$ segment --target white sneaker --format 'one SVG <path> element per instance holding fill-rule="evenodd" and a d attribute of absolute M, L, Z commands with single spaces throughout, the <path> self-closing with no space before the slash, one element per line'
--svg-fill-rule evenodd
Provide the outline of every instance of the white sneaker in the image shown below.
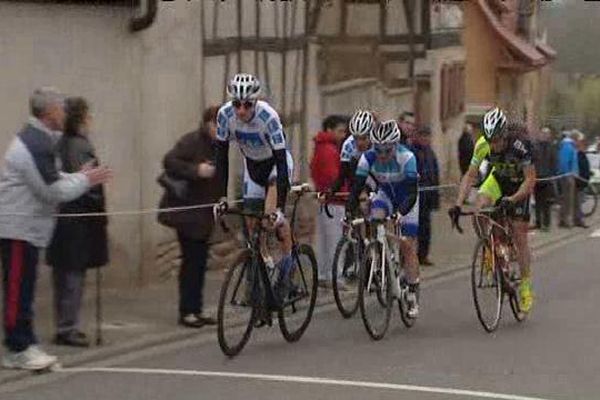
<path fill-rule="evenodd" d="M 408 317 L 412 319 L 416 319 L 418 317 L 419 313 L 419 307 L 417 299 L 417 294 L 414 292 L 408 291 L 406 294 L 406 298 L 408 306 L 407 315 Z"/>
<path fill-rule="evenodd" d="M 37 346 L 33 345 L 21 352 L 9 352 L 4 355 L 2 361 L 3 368 L 15 369 L 34 370 L 40 370 L 48 368 L 55 364 L 57 361 L 57 357 L 47 354 Z"/>

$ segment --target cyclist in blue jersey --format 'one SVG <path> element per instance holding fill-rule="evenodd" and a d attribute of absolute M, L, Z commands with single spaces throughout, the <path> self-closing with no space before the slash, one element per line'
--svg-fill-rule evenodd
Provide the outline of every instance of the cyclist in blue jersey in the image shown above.
<path fill-rule="evenodd" d="M 377 182 L 378 189 L 371 203 L 371 219 L 383 219 L 395 213 L 401 214 L 401 231 L 404 238 L 401 242 L 401 249 L 407 272 L 409 288 L 407 295 L 408 309 L 407 313 L 410 318 L 417 318 L 419 311 L 418 299 L 419 283 L 419 267 L 417 259 L 418 211 L 418 180 L 416 159 L 413 153 L 400 143 L 402 134 L 395 120 L 390 120 L 381 123 L 371 136 L 373 147 L 361 156 L 356 171 L 356 176 L 348 202 L 347 209 L 351 215 L 356 215 L 360 193 L 364 189 L 369 175 Z M 399 293 L 399 287 L 395 287 L 395 293 Z M 395 285 L 400 285 L 396 280 Z"/>

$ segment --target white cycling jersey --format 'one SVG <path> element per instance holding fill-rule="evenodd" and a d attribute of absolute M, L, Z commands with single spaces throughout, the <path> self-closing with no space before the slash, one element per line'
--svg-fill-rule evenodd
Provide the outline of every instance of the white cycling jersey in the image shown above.
<path fill-rule="evenodd" d="M 246 158 L 256 161 L 260 161 L 267 160 L 273 157 L 273 150 L 286 150 L 286 144 L 282 126 L 279 116 L 275 110 L 267 103 L 260 100 L 256 102 L 254 115 L 248 123 L 240 120 L 236 117 L 234 108 L 231 101 L 228 102 L 221 107 L 218 113 L 217 120 L 217 139 L 221 141 L 226 141 L 235 140 Z"/>
<path fill-rule="evenodd" d="M 354 136 L 349 136 L 344 142 L 341 149 L 340 160 L 342 162 L 354 162 L 359 160 L 363 153 L 363 152 L 359 150 Z"/>

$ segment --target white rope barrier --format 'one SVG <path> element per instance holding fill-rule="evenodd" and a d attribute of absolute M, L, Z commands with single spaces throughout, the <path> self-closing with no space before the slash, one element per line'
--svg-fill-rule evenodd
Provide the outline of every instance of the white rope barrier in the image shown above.
<path fill-rule="evenodd" d="M 70 218 L 125 216 L 133 216 L 153 214 L 164 213 L 172 213 L 184 211 L 189 211 L 212 208 L 220 203 L 208 203 L 189 206 L 162 208 L 153 208 L 133 210 L 126 210 L 106 212 L 65 214 L 59 213 L 48 215 L 20 213 L 0 213 L 0 216 L 14 216 L 37 217 Z M 565 177 L 572 176 L 581 181 L 589 182 L 576 174 L 568 173 L 548 177 L 535 179 L 539 182 L 558 180 Z M 419 192 L 434 191 L 459 187 L 459 184 L 443 184 L 445 185 L 429 186 L 419 188 Z M 243 200 L 237 200 L 230 203 L 233 204 L 238 204 L 243 202 Z"/>

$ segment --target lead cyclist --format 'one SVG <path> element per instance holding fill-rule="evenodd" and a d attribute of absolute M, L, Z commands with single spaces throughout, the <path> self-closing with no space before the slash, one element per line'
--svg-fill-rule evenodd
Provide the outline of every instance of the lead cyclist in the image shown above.
<path fill-rule="evenodd" d="M 523 135 L 525 128 L 516 123 L 507 124 L 507 118 L 504 112 L 497 107 L 485 113 L 482 124 L 483 134 L 477 141 L 469 169 L 461 181 L 459 192 L 455 205 L 449 211 L 451 218 L 455 221 L 459 218 L 462 206 L 477 178 L 480 165 L 487 159 L 491 169 L 479 189 L 475 204 L 476 210 L 492 206 L 497 206 L 509 210 L 510 221 L 513 227 L 514 240 L 517 248 L 517 260 L 520 267 L 521 277 L 521 284 L 519 288 L 520 306 L 521 311 L 528 313 L 532 308 L 534 297 L 531 276 L 531 253 L 528 241 L 528 228 L 530 216 L 529 207 L 529 200 L 535 186 L 536 174 L 532 161 L 532 148 L 530 142 Z"/>
<path fill-rule="evenodd" d="M 235 139 L 245 160 L 243 199 L 245 209 L 255 213 L 272 214 L 275 229 L 279 238 L 282 255 L 278 277 L 274 287 L 277 300 L 280 304 L 287 296 L 292 286 L 291 279 L 293 264 L 291 253 L 292 245 L 290 225 L 284 215 L 287 194 L 290 188 L 291 168 L 291 157 L 286 148 L 286 141 L 279 115 L 267 102 L 258 99 L 261 88 L 260 82 L 253 75 L 241 73 L 235 75 L 226 88 L 231 100 L 220 108 L 217 118 L 216 166 L 222 189 L 227 187 L 229 142 Z M 271 193 L 276 188 L 276 208 L 265 204 L 265 200 L 273 197 Z M 256 222 L 249 219 L 246 222 L 250 231 Z M 274 179 L 276 186 L 272 185 Z"/>

